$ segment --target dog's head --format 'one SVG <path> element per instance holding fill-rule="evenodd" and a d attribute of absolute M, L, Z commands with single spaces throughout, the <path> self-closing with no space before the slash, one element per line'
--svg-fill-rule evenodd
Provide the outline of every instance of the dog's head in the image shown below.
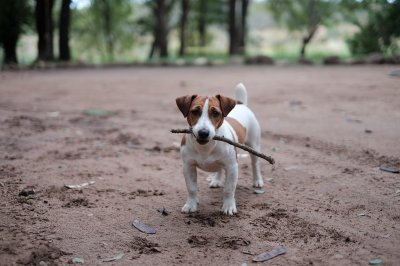
<path fill-rule="evenodd" d="M 220 95 L 210 97 L 194 95 L 187 95 L 175 99 L 178 107 L 188 122 L 198 143 L 203 145 L 209 142 L 215 135 L 217 130 L 222 124 L 224 119 L 236 104 L 236 101 L 230 98 Z"/>

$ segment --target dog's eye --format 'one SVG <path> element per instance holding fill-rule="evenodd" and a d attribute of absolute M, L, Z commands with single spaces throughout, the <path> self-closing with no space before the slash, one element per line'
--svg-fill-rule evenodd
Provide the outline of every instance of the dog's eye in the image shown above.
<path fill-rule="evenodd" d="M 195 109 L 191 111 L 191 114 L 194 116 L 200 116 L 201 115 L 201 111 L 199 109 Z"/>
<path fill-rule="evenodd" d="M 221 115 L 220 114 L 218 111 L 214 110 L 211 111 L 211 116 L 215 118 L 217 118 Z"/>

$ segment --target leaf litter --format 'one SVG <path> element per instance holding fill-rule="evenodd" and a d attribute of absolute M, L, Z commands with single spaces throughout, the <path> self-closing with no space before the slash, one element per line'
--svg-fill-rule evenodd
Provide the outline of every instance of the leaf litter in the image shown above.
<path fill-rule="evenodd" d="M 382 171 L 393 173 L 400 173 L 400 172 L 399 168 L 389 165 L 382 165 L 378 168 Z"/>
<path fill-rule="evenodd" d="M 121 259 L 126 255 L 122 252 L 117 255 L 113 257 L 109 258 L 103 259 L 103 262 L 109 262 L 116 261 Z"/>
<path fill-rule="evenodd" d="M 95 183 L 95 181 L 88 181 L 90 182 L 81 183 L 83 184 L 71 185 L 64 185 L 66 188 L 71 189 L 78 189 L 91 185 Z"/>
<path fill-rule="evenodd" d="M 141 221 L 137 219 L 135 219 L 132 224 L 135 228 L 144 233 L 149 234 L 155 234 L 156 232 L 157 231 L 153 228 L 145 224 Z"/>
<path fill-rule="evenodd" d="M 279 247 L 267 252 L 263 253 L 258 255 L 253 258 L 253 262 L 263 262 L 271 259 L 280 255 L 282 255 L 286 253 L 288 251 L 286 247 Z"/>

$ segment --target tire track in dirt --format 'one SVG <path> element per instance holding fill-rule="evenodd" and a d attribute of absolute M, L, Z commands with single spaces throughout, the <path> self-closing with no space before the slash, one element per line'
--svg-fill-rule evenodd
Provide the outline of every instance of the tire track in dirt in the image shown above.
<path fill-rule="evenodd" d="M 375 151 L 371 149 L 364 149 L 360 151 L 350 149 L 344 145 L 340 145 L 324 141 L 319 139 L 308 137 L 301 136 L 297 135 L 292 135 L 275 133 L 268 131 L 264 131 L 262 137 L 265 139 L 270 140 L 272 139 L 276 141 L 279 140 L 286 142 L 288 144 L 300 147 L 305 147 L 316 150 L 328 156 L 334 156 L 345 159 L 354 161 L 363 165 L 378 166 L 382 164 L 391 164 L 397 167 L 400 167 L 400 158 L 392 157 L 390 156 L 380 155 Z"/>

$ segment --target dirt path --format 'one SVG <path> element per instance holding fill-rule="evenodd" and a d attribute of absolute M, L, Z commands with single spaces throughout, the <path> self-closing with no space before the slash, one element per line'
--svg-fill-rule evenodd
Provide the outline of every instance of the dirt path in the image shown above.
<path fill-rule="evenodd" d="M 400 175 L 380 171 L 378 166 L 388 163 L 400 168 L 400 79 L 387 76 L 394 67 L 286 67 L 147 68 L 0 73 L 0 265 L 29 264 L 65 265 L 72 258 L 83 258 L 86 265 L 240 265 L 244 262 L 251 263 L 252 256 L 285 245 L 289 253 L 271 260 L 272 265 L 366 265 L 372 258 L 381 258 L 384 265 L 400 265 Z M 193 93 L 233 95 L 233 88 L 237 82 L 245 82 L 249 92 L 249 104 L 256 114 L 263 128 L 263 151 L 273 156 L 278 164 L 273 168 L 267 163 L 262 164 L 263 176 L 274 179 L 266 184 L 265 194 L 259 195 L 253 193 L 248 158 L 240 158 L 240 177 L 237 191 L 238 215 L 228 218 L 220 214 L 221 189 L 208 189 L 207 173 L 201 172 L 199 179 L 201 194 L 200 212 L 188 216 L 180 213 L 186 194 L 178 147 L 180 136 L 168 133 L 170 128 L 181 128 L 187 125 L 173 102 L 177 96 Z M 140 219 L 157 230 L 156 235 L 144 235 L 131 226 L 133 219 Z M 96 182 L 80 190 L 63 188 L 65 184 L 79 184 L 90 181 Z M 18 195 L 26 186 L 33 186 L 35 193 L 27 197 Z M 122 253 L 126 254 L 122 259 L 112 262 L 101 261 Z M 164 206 L 170 215 L 164 216 L 156 210 Z"/>

